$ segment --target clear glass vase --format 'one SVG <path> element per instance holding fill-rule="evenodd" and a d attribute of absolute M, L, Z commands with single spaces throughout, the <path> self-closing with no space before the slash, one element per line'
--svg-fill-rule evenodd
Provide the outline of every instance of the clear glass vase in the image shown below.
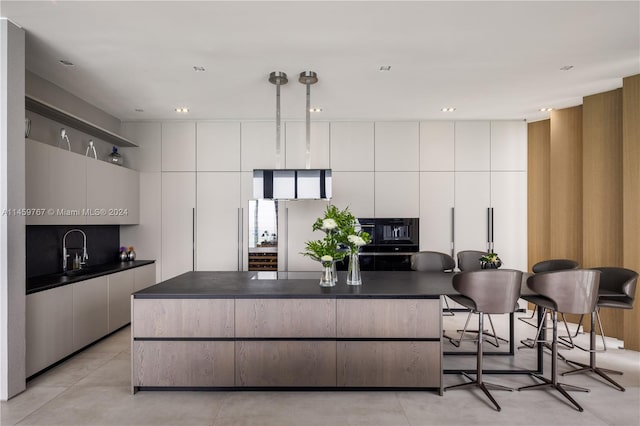
<path fill-rule="evenodd" d="M 333 272 L 333 263 L 329 264 L 323 264 L 323 269 L 321 277 L 319 284 L 322 287 L 332 287 L 336 285 L 336 284 Z"/>
<path fill-rule="evenodd" d="M 359 256 L 358 252 L 354 252 L 349 255 L 349 263 L 346 281 L 347 285 L 361 285 L 362 281 L 360 268 L 359 261 Z"/>

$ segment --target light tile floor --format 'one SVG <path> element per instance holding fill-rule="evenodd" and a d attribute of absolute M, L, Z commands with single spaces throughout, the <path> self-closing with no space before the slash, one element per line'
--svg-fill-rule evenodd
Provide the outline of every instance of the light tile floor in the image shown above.
<path fill-rule="evenodd" d="M 22 425 L 118 425 L 398 425 L 613 425 L 636 426 L 640 424 L 640 352 L 617 349 L 621 342 L 609 338 L 609 351 L 597 354 L 599 366 L 623 370 L 626 374 L 616 377 L 628 390 L 621 392 L 588 375 L 562 377 L 561 381 L 590 388 L 591 393 L 572 393 L 586 411 L 579 413 L 554 391 L 506 392 L 495 391 L 494 395 L 502 407 L 502 412 L 495 412 L 480 391 L 461 390 L 446 392 L 443 397 L 434 392 L 401 392 L 389 391 L 367 392 L 269 392 L 265 391 L 245 392 L 154 392 L 148 391 L 130 395 L 130 329 L 126 328 L 95 345 L 55 368 L 29 382 L 26 392 L 0 405 L 0 422 L 1 426 Z M 534 351 L 521 349 L 514 357 L 485 357 L 496 365 L 534 365 Z M 515 387 L 535 383 L 528 375 L 490 375 L 485 380 Z M 445 317 L 445 326 L 452 334 L 464 321 L 466 315 L 458 313 L 455 317 Z M 474 357 L 446 357 L 444 365 L 462 364 L 473 367 Z M 520 339 L 533 334 L 533 329 L 516 320 L 516 337 Z M 589 354 L 575 350 L 561 352 L 571 359 L 586 361 Z M 463 379 L 458 375 L 444 375 L 445 385 L 460 383 Z M 506 320 L 497 318 L 499 334 L 506 334 Z M 559 362 L 560 373 L 571 369 L 565 362 Z M 545 355 L 545 371 L 548 375 L 550 357 Z M 586 344 L 588 336 L 580 335 L 579 340 Z"/>

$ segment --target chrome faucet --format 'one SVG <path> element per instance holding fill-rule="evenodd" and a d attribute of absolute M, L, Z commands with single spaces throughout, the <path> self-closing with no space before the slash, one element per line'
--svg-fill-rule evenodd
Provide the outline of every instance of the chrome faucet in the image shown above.
<path fill-rule="evenodd" d="M 67 259 L 69 256 L 66 245 L 66 239 L 69 234 L 75 232 L 80 232 L 83 236 L 83 252 L 79 266 L 81 270 L 83 266 L 86 265 L 88 259 L 87 246 L 87 238 L 85 232 L 79 229 L 71 229 L 64 234 L 63 239 L 63 256 L 62 263 L 64 273 L 68 270 L 67 263 Z"/>

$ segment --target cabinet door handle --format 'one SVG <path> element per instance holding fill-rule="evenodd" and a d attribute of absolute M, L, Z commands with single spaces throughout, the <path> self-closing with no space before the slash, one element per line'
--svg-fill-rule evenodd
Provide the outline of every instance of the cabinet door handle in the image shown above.
<path fill-rule="evenodd" d="M 243 269 L 243 213 L 243 209 L 241 206 L 238 210 L 238 267 L 238 271 L 242 271 Z"/>
<path fill-rule="evenodd" d="M 451 252 L 451 256 L 454 257 L 455 251 L 455 207 L 451 207 L 451 239 L 450 244 Z"/>
<path fill-rule="evenodd" d="M 193 208 L 192 209 L 192 271 L 196 271 L 196 257 L 197 253 L 196 240 L 196 211 L 195 207 Z"/>

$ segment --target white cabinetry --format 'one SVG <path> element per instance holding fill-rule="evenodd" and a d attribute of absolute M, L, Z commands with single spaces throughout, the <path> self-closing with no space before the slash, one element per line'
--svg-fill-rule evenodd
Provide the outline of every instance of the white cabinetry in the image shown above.
<path fill-rule="evenodd" d="M 330 150 L 331 158 L 331 167 L 333 171 L 374 171 L 374 122 L 336 122 L 331 124 Z"/>
<path fill-rule="evenodd" d="M 162 144 L 161 155 L 162 171 L 195 171 L 196 167 L 196 137 L 195 122 L 164 122 L 162 125 Z"/>
<path fill-rule="evenodd" d="M 139 173 L 133 170 L 88 158 L 81 155 L 35 141 L 27 139 L 25 148 L 26 162 L 26 208 L 45 209 L 45 214 L 28 216 L 26 225 L 138 224 L 139 219 Z"/>
<path fill-rule="evenodd" d="M 73 298 L 73 351 L 78 350 L 104 336 L 108 333 L 108 276 L 102 276 L 72 284 Z"/>
<path fill-rule="evenodd" d="M 197 177 L 196 241 L 196 270 L 237 271 L 240 267 L 239 241 L 241 234 L 239 230 L 240 186 L 240 172 L 198 172 Z"/>
<path fill-rule="evenodd" d="M 240 131 L 240 123 L 236 122 L 196 122 L 197 171 L 240 171 L 240 150 L 241 146 Z"/>
<path fill-rule="evenodd" d="M 527 129 L 526 122 L 522 121 L 491 121 L 491 171 L 527 171 Z"/>
<path fill-rule="evenodd" d="M 162 176 L 162 226 L 162 280 L 166 280 L 185 272 L 193 270 L 194 234 L 195 199 L 196 195 L 195 172 L 164 172 Z"/>
<path fill-rule="evenodd" d="M 456 252 L 464 250 L 486 250 L 488 239 L 488 209 L 490 205 L 490 172 L 455 172 L 455 248 Z"/>
<path fill-rule="evenodd" d="M 333 195 L 331 203 L 342 208 L 349 207 L 349 209 L 354 216 L 362 218 L 369 218 L 374 217 L 374 191 L 375 185 L 374 172 L 333 172 L 332 177 Z"/>
<path fill-rule="evenodd" d="M 375 217 L 381 217 L 414 218 L 419 217 L 420 206 L 419 172 L 377 172 L 375 175 Z"/>
<path fill-rule="evenodd" d="M 306 168 L 306 124 L 303 122 L 287 122 L 285 127 L 286 153 L 286 168 L 297 168 L 302 169 Z M 310 168 L 330 168 L 330 162 L 329 123 L 325 122 L 312 122 L 310 128 Z"/>
<path fill-rule="evenodd" d="M 420 158 L 419 153 L 419 124 L 416 122 L 375 122 L 375 171 L 418 171 Z"/>
<path fill-rule="evenodd" d="M 46 214 L 36 216 L 32 215 L 27 217 L 26 225 L 34 225 L 57 224 L 63 225 L 70 224 L 80 225 L 86 223 L 85 217 L 81 212 L 86 206 L 86 157 L 53 146 L 27 139 L 25 148 L 26 164 L 25 174 L 26 192 L 26 207 L 36 209 L 47 209 Z M 79 214 L 73 214 L 76 210 Z"/>
<path fill-rule="evenodd" d="M 300 254 L 305 248 L 305 242 L 311 240 L 317 240 L 324 237 L 323 231 L 312 231 L 312 225 L 316 219 L 324 214 L 327 204 L 326 202 L 315 200 L 299 200 L 291 202 L 281 203 L 286 209 L 285 215 L 287 235 L 287 269 L 290 271 L 303 271 L 318 270 L 319 266 L 318 262 Z M 279 269 L 284 269 L 281 262 L 279 262 Z"/>
<path fill-rule="evenodd" d="M 26 296 L 26 373 L 27 377 L 32 375 L 70 354 L 74 351 L 73 338 L 73 297 L 72 286 L 66 286 L 31 294 Z"/>
<path fill-rule="evenodd" d="M 420 123 L 420 170 L 427 171 L 454 171 L 455 126 L 454 121 L 425 121 Z"/>
<path fill-rule="evenodd" d="M 490 127 L 490 122 L 486 121 L 460 121 L 455 123 L 455 171 L 489 171 L 491 166 L 490 164 L 491 150 L 490 140 L 491 136 Z"/>
<path fill-rule="evenodd" d="M 150 264 L 133 269 L 134 273 L 134 277 L 133 292 L 136 292 L 156 284 L 156 269 L 155 264 Z"/>
<path fill-rule="evenodd" d="M 527 270 L 527 172 L 491 172 L 491 206 L 493 210 L 493 233 L 494 251 L 499 254 L 504 266 L 510 269 Z"/>
<path fill-rule="evenodd" d="M 275 143 L 276 127 L 274 122 L 252 122 L 248 123 L 242 123 L 241 128 L 241 171 L 253 171 L 253 169 L 271 169 L 276 168 L 276 147 Z M 284 165 L 284 160 L 285 152 L 284 143 L 281 143 L 281 165 Z"/>
<path fill-rule="evenodd" d="M 109 275 L 108 278 L 108 332 L 110 333 L 127 324 L 131 321 L 131 310 L 130 306 L 131 294 L 134 290 L 135 269 L 131 269 Z"/>
<path fill-rule="evenodd" d="M 87 159 L 86 182 L 87 189 L 86 198 L 86 207 L 91 212 L 100 212 L 95 215 L 88 215 L 86 219 L 87 224 L 137 224 L 139 220 L 140 188 L 139 173 L 130 169 L 100 161 Z"/>
<path fill-rule="evenodd" d="M 453 219 L 454 195 L 454 172 L 420 172 L 420 250 L 437 251 L 447 253 L 451 253 Z"/>

